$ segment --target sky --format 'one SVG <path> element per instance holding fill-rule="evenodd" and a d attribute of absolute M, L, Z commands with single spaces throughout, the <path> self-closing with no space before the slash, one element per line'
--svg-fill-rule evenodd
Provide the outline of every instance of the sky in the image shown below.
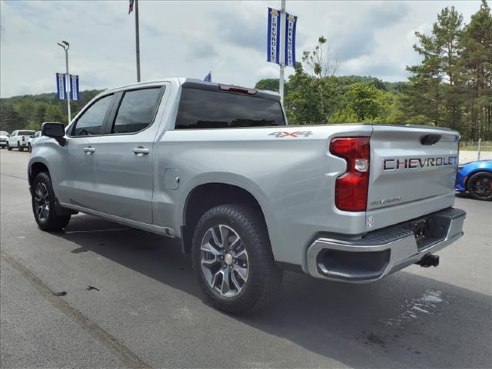
<path fill-rule="evenodd" d="M 69 65 L 71 74 L 80 75 L 80 90 L 112 88 L 136 82 L 135 41 L 135 13 L 128 15 L 128 0 L 86 0 L 82 1 L 68 0 L 44 1 L 0 0 L 0 97 L 42 93 L 56 91 L 55 72 L 65 72 L 65 53 L 57 43 L 63 40 L 70 42 Z M 267 7 L 280 8 L 280 1 L 175 1 L 139 0 L 141 69 L 142 81 L 162 79 L 168 77 L 187 77 L 203 79 L 210 70 L 213 81 L 251 87 L 262 78 L 279 78 L 279 66 L 266 61 L 267 24 Z M 457 1 L 319 1 L 299 1 L 287 0 L 287 11 L 298 17 L 296 52 L 299 60 L 303 50 L 313 49 L 320 35 L 324 36 L 332 54 L 339 60 L 337 75 L 363 75 L 376 77 L 386 81 L 405 81 L 408 75 L 404 67 L 419 63 L 420 57 L 411 46 L 416 43 L 415 31 L 429 34 L 440 10 L 448 6 L 453 6 L 464 15 L 465 24 L 480 7 L 480 1 L 469 0 Z M 293 73 L 293 68 L 286 68 L 286 77 Z"/>

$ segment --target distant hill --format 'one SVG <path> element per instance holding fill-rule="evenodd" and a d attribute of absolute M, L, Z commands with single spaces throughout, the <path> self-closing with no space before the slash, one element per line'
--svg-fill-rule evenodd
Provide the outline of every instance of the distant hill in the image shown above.
<path fill-rule="evenodd" d="M 28 129 L 39 130 L 43 121 L 55 121 L 67 123 L 67 105 L 66 101 L 58 100 L 55 93 L 42 93 L 44 94 L 17 96 L 0 99 L 0 129 L 6 131 L 11 132 L 17 129 Z M 80 100 L 71 102 L 72 117 L 95 96 L 103 90 L 87 90 L 80 93 Z"/>

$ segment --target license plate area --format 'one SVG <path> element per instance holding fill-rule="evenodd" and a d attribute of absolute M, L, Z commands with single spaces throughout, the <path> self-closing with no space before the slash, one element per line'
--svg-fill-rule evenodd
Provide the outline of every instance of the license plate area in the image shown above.
<path fill-rule="evenodd" d="M 434 235 L 433 234 L 432 219 L 428 218 L 423 218 L 425 219 L 420 219 L 411 223 L 411 227 L 413 231 L 417 246 L 419 250 L 429 244 L 429 242 Z"/>
<path fill-rule="evenodd" d="M 412 230 L 413 231 L 418 250 L 421 251 L 445 239 L 450 225 L 450 218 L 445 216 L 435 215 L 431 215 L 426 217 L 417 219 L 409 223 Z"/>

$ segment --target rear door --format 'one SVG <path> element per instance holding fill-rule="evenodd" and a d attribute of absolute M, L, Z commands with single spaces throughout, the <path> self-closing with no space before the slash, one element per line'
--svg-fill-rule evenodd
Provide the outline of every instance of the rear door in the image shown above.
<path fill-rule="evenodd" d="M 371 148 L 371 160 L 367 211 L 368 221 L 368 228 L 377 228 L 411 219 L 452 206 L 454 202 L 454 186 L 458 161 L 458 152 L 459 134 L 450 130 L 413 127 L 381 126 L 374 126 L 370 142 Z"/>

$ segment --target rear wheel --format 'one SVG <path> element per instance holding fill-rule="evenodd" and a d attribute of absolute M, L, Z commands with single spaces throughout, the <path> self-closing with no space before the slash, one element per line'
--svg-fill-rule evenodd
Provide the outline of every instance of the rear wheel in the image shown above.
<path fill-rule="evenodd" d="M 491 201 L 492 199 L 492 173 L 486 172 L 478 172 L 471 176 L 467 184 L 467 188 L 471 196 L 475 198 L 480 200 Z"/>
<path fill-rule="evenodd" d="M 214 307 L 229 313 L 250 313 L 260 308 L 273 297 L 280 287 L 283 272 L 275 265 L 265 224 L 260 214 L 252 208 L 235 204 L 227 204 L 212 208 L 203 215 L 195 228 L 192 254 L 194 267 L 201 287 L 207 298 Z"/>
<path fill-rule="evenodd" d="M 12 149 L 12 147 L 10 147 L 9 143 L 7 143 L 7 147 L 8 151 L 11 151 Z"/>
<path fill-rule="evenodd" d="M 23 147 L 21 146 L 20 142 L 17 142 L 17 147 L 19 151 L 23 151 Z"/>
<path fill-rule="evenodd" d="M 70 222 L 71 215 L 57 215 L 55 211 L 55 196 L 53 191 L 50 176 L 45 172 L 40 172 L 35 178 L 33 182 L 32 193 L 32 207 L 34 216 L 39 228 L 45 231 L 58 231 L 64 228 Z"/>

